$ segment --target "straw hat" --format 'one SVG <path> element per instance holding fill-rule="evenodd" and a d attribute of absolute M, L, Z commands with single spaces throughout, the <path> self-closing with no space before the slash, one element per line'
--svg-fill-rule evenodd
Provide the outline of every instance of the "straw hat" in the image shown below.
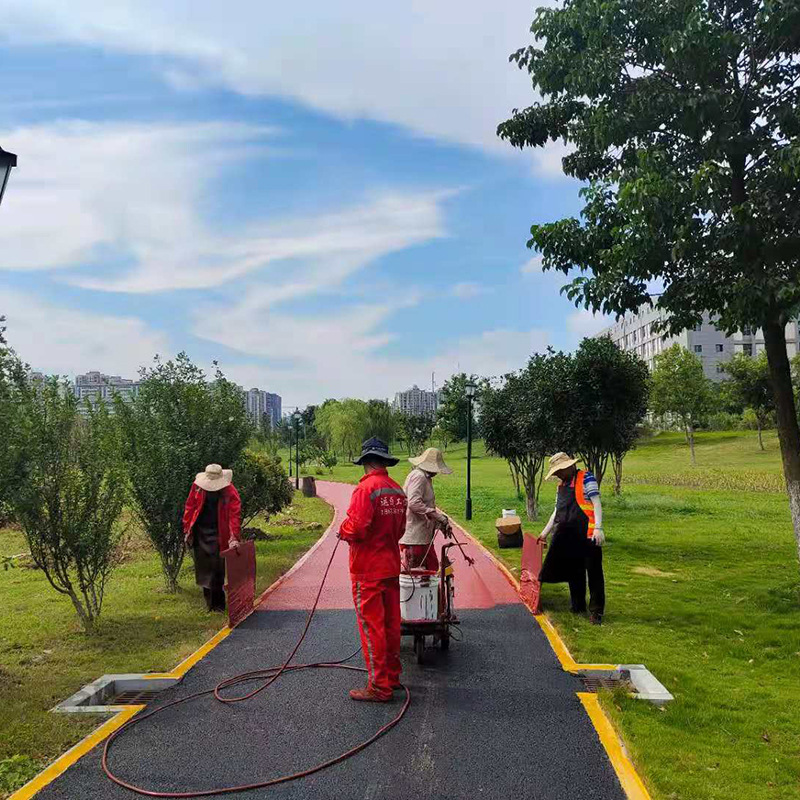
<path fill-rule="evenodd" d="M 228 486 L 232 483 L 232 470 L 228 469 L 224 469 L 218 464 L 211 464 L 206 467 L 204 472 L 196 474 L 195 482 L 198 486 L 206 491 L 214 492 L 222 489 Z"/>
<path fill-rule="evenodd" d="M 559 471 L 570 467 L 577 463 L 577 459 L 572 458 L 564 452 L 558 452 L 549 459 L 550 468 L 545 478 L 547 480 L 554 476 L 555 473 Z"/>
<path fill-rule="evenodd" d="M 444 474 L 452 474 L 452 470 L 445 464 L 442 453 L 439 449 L 431 447 L 425 450 L 422 455 L 417 457 L 408 459 L 410 463 L 426 472 Z"/>

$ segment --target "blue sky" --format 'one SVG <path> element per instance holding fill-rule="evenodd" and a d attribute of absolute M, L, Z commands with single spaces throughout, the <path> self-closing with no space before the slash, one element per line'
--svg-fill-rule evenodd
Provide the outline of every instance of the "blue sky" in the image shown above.
<path fill-rule="evenodd" d="M 528 354 L 549 344 L 566 349 L 603 324 L 558 295 L 564 278 L 540 272 L 535 255 L 525 248 L 529 225 L 579 212 L 578 184 L 560 174 L 561 143 L 536 152 L 515 153 L 493 135 L 498 122 L 535 99 L 526 76 L 507 63 L 507 54 L 527 42 L 532 5 L 508 0 L 488 14 L 479 2 L 409 2 L 390 9 L 362 0 L 333 4 L 312 1 L 295 9 L 243 0 L 222 4 L 207 2 L 2 0 L 4 98 L 0 106 L 0 145 L 20 156 L 0 214 L 0 312 L 8 316 L 10 342 L 34 368 L 72 375 L 92 368 L 131 376 L 157 352 L 169 356 L 183 349 L 205 367 L 215 358 L 237 382 L 281 393 L 287 406 L 346 396 L 387 397 L 413 383 L 428 385 L 433 371 L 438 385 L 458 369 L 494 376 L 523 365 Z"/>

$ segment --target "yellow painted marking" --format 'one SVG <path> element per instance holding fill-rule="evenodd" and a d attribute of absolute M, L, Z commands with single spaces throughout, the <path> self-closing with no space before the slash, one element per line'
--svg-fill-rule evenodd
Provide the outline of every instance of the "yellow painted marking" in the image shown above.
<path fill-rule="evenodd" d="M 648 791 L 627 754 L 621 741 L 608 718 L 601 707 L 596 695 L 589 693 L 578 693 L 578 697 L 586 710 L 596 730 L 616 773 L 628 800 L 652 800 Z"/>
<path fill-rule="evenodd" d="M 61 756 L 43 771 L 24 786 L 11 795 L 10 800 L 28 800 L 63 773 L 73 764 L 124 724 L 146 706 L 137 704 L 136 706 L 126 706 L 113 717 L 98 728 Z"/>
<path fill-rule="evenodd" d="M 231 634 L 232 630 L 226 626 L 216 634 L 196 651 L 188 657 L 171 671 L 168 677 L 181 677 L 198 662 L 203 658 L 221 642 Z"/>

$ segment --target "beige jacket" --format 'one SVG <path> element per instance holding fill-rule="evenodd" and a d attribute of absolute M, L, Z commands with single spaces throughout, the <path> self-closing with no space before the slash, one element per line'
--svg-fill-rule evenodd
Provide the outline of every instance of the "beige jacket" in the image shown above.
<path fill-rule="evenodd" d="M 405 493 L 407 497 L 407 509 L 405 533 L 400 540 L 401 545 L 429 545 L 438 528 L 447 522 L 447 517 L 436 509 L 435 496 L 431 478 L 422 470 L 416 467 L 408 476 L 403 487 Z"/>

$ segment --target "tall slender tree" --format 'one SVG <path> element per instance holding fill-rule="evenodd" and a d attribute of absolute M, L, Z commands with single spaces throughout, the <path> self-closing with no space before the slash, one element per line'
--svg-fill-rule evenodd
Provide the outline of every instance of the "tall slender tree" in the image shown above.
<path fill-rule="evenodd" d="M 645 0 L 566 0 L 557 7 L 539 8 L 531 29 L 537 43 L 510 56 L 529 75 L 540 100 L 499 126 L 499 135 L 517 147 L 540 147 L 552 141 L 564 140 L 573 151 L 563 159 L 564 172 L 585 182 L 582 219 L 570 218 L 532 227 L 529 244 L 542 252 L 544 269 L 583 272 L 564 288 L 577 304 L 619 315 L 653 302 L 649 293 L 654 281 L 664 288 L 655 303 L 666 315 L 665 326 L 671 333 L 694 327 L 708 311 L 728 333 L 746 326 L 763 330 L 774 395 L 784 471 L 799 555 L 800 551 L 800 436 L 785 340 L 785 325 L 800 314 L 800 55 L 800 5 L 794 0 L 686 0 L 680 3 Z"/>

